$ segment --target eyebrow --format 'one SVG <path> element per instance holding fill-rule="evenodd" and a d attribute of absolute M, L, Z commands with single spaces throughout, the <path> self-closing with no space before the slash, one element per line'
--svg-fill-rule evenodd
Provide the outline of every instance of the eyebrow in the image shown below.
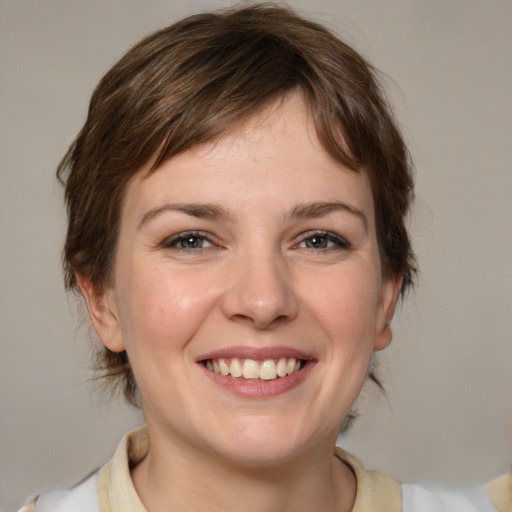
<path fill-rule="evenodd" d="M 141 228 L 151 220 L 156 217 L 165 212 L 179 212 L 197 218 L 233 220 L 234 216 L 219 205 L 204 203 L 166 203 L 150 210 L 144 214 L 137 227 L 137 230 Z M 329 202 L 323 202 L 301 203 L 297 204 L 286 217 L 292 219 L 310 219 L 323 217 L 337 211 L 346 212 L 356 216 L 362 221 L 366 234 L 369 230 L 368 220 L 363 211 L 342 201 L 331 201 Z"/>
<path fill-rule="evenodd" d="M 356 216 L 362 221 L 366 233 L 369 233 L 369 223 L 367 218 L 363 211 L 353 206 L 342 201 L 332 201 L 328 202 L 301 203 L 294 207 L 291 212 L 290 217 L 296 219 L 306 219 L 322 217 L 334 212 L 339 211 L 346 212 Z"/>
<path fill-rule="evenodd" d="M 232 216 L 222 207 L 214 204 L 198 203 L 166 203 L 150 210 L 144 214 L 137 227 L 139 229 L 149 222 L 152 219 L 165 212 L 180 212 L 193 217 L 200 218 L 214 219 L 218 218 L 223 219 L 232 219 Z"/>

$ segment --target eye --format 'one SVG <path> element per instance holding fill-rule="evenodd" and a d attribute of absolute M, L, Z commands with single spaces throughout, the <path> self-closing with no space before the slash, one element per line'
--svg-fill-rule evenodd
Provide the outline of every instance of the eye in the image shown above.
<path fill-rule="evenodd" d="M 207 233 L 197 232 L 187 232 L 178 234 L 165 241 L 163 245 L 167 248 L 175 248 L 185 250 L 197 250 L 215 247 L 213 243 L 208 238 Z"/>
<path fill-rule="evenodd" d="M 327 232 L 311 232 L 304 235 L 301 242 L 296 247 L 315 250 L 332 250 L 341 249 L 346 250 L 351 248 L 351 244 L 344 238 L 333 233 Z"/>

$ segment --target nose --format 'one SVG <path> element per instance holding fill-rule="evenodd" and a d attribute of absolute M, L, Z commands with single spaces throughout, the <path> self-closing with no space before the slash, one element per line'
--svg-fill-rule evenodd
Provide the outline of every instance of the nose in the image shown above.
<path fill-rule="evenodd" d="M 238 257 L 230 270 L 229 283 L 223 298 L 222 307 L 225 316 L 234 321 L 247 323 L 258 329 L 267 329 L 291 321 L 296 317 L 298 309 L 298 300 L 295 292 L 292 273 L 281 256 L 270 252 L 265 255 L 260 252 L 255 252 L 249 255 Z"/>

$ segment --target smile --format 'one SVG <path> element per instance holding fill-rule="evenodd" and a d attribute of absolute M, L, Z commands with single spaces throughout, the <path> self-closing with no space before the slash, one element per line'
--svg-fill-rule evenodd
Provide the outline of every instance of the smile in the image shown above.
<path fill-rule="evenodd" d="M 278 359 L 267 359 L 263 360 L 231 358 L 221 358 L 209 359 L 205 361 L 205 367 L 211 372 L 222 375 L 244 380 L 253 379 L 257 379 L 265 381 L 270 381 L 288 376 L 300 371 L 305 365 L 305 361 L 294 357 L 287 358 L 282 357 Z"/>

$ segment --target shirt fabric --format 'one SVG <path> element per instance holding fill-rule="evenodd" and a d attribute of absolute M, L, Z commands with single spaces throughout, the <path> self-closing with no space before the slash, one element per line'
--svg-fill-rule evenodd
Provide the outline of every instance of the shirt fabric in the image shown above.
<path fill-rule="evenodd" d="M 507 475 L 492 482 L 485 488 L 475 488 L 456 493 L 431 490 L 421 486 L 409 484 L 402 485 L 397 481 L 378 472 L 366 470 L 356 458 L 336 446 L 335 455 L 352 469 L 357 481 L 357 489 L 353 512 L 512 512 L 512 475 Z M 141 428 L 125 436 L 121 441 L 113 457 L 107 464 L 72 488 L 65 491 L 55 491 L 31 498 L 19 512 L 147 512 L 134 487 L 129 470 L 145 457 L 149 449 L 149 439 L 147 429 Z"/>

